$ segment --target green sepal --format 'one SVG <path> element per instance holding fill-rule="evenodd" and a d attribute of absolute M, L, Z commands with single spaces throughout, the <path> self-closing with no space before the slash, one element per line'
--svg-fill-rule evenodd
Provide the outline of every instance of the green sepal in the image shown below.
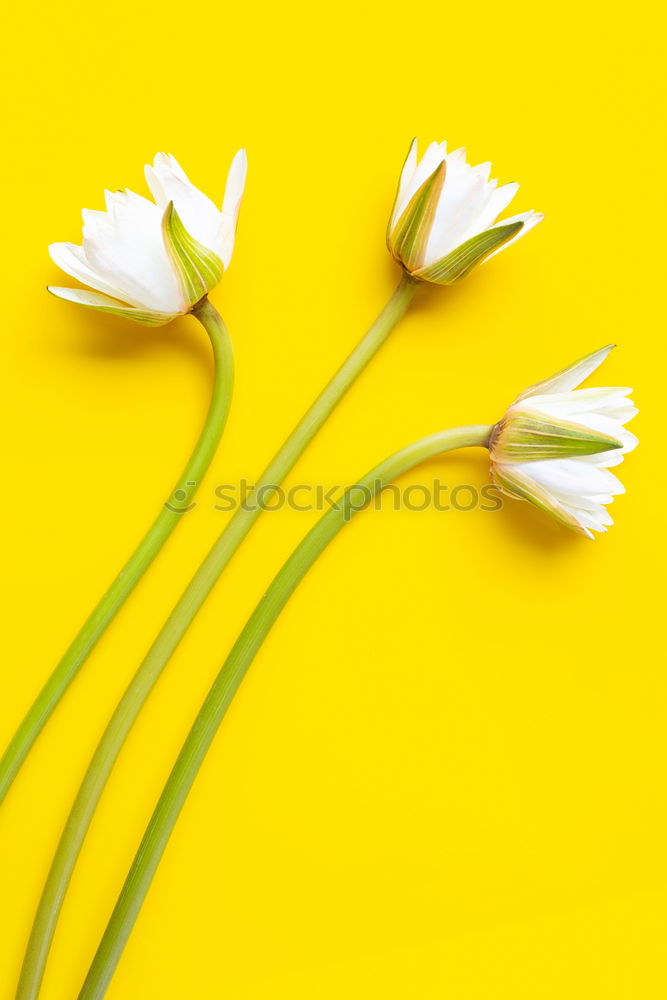
<path fill-rule="evenodd" d="M 444 184 L 446 172 L 446 161 L 443 161 L 415 193 L 397 221 L 388 232 L 387 241 L 388 247 L 395 259 L 411 272 L 421 266 L 432 226 Z"/>
<path fill-rule="evenodd" d="M 465 277 L 473 267 L 480 263 L 491 253 L 516 235 L 523 226 L 523 222 L 516 222 L 505 226 L 498 226 L 485 230 L 463 243 L 441 259 L 428 266 L 412 272 L 415 278 L 443 285 L 451 284 Z"/>
<path fill-rule="evenodd" d="M 165 244 L 169 256 L 177 271 L 184 295 L 190 306 L 194 305 L 220 282 L 224 269 L 222 261 L 215 253 L 200 243 L 187 232 L 171 201 L 163 214 L 162 227 Z"/>
<path fill-rule="evenodd" d="M 518 412 L 510 414 L 499 424 L 491 442 L 490 452 L 493 461 L 514 463 L 586 456 L 620 448 L 623 444 L 615 438 L 574 423 L 547 418 L 538 413 Z"/>
<path fill-rule="evenodd" d="M 411 157 L 414 149 L 415 153 L 415 170 L 416 168 L 416 156 L 417 138 L 415 137 L 412 141 L 402 167 L 392 208 L 387 227 L 386 238 L 387 245 L 391 253 L 391 235 L 393 227 L 393 223 L 401 189 L 401 183 L 406 166 Z"/>
<path fill-rule="evenodd" d="M 61 299 L 86 308 L 127 319 L 144 326 L 155 327 L 166 325 L 174 319 L 177 314 L 154 311 L 128 305 L 105 294 L 90 290 L 82 290 L 47 286 L 47 291 Z M 76 293 L 76 298 L 72 297 L 71 293 Z"/>

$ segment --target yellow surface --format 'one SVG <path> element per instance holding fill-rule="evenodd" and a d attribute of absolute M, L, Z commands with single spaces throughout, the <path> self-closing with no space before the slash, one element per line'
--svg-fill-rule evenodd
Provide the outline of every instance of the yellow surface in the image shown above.
<path fill-rule="evenodd" d="M 152 332 L 58 302 L 42 290 L 61 278 L 45 252 L 50 240 L 79 240 L 81 206 L 100 208 L 103 186 L 143 188 L 142 165 L 159 149 L 174 152 L 197 184 L 220 199 L 231 154 L 245 144 L 251 165 L 233 266 L 213 298 L 231 326 L 239 362 L 236 395 L 228 430 L 198 502 L 95 652 L 34 751 L 0 814 L 0 995 L 11 998 L 34 907 L 65 813 L 104 721 L 184 583 L 225 521 L 213 508 L 215 485 L 254 477 L 387 298 L 398 276 L 384 248 L 384 230 L 400 166 L 412 134 L 467 145 L 473 160 L 493 159 L 495 176 L 523 183 L 513 210 L 542 209 L 546 223 L 459 287 L 425 294 L 306 455 L 289 481 L 348 483 L 396 447 L 444 425 L 494 421 L 519 389 L 611 339 L 620 345 L 606 366 L 602 384 L 632 384 L 643 414 L 633 424 L 643 443 L 620 470 L 629 493 L 614 504 L 615 529 L 591 544 L 515 502 L 500 512 L 366 512 L 341 535 L 297 592 L 250 672 L 190 798 L 108 996 L 113 1000 L 354 998 L 652 998 L 665 995 L 665 809 L 664 534 L 655 479 L 664 465 L 664 230 L 653 214 L 665 181 L 658 75 L 664 61 L 653 5 L 437 3 L 177 5 L 166 9 L 120 2 L 15 5 L 3 24 L 3 211 L 4 611 L 7 615 L 0 721 L 3 744 L 84 617 L 145 528 L 189 451 L 205 412 L 212 371 L 205 338 L 192 319 Z M 259 594 L 316 515 L 284 512 L 263 517 L 186 638 L 145 711 L 114 773 L 76 873 L 45 981 L 45 1000 L 74 999 L 161 785 L 204 692 Z M 485 484 L 489 474 L 481 452 L 427 465 L 404 481 Z"/>

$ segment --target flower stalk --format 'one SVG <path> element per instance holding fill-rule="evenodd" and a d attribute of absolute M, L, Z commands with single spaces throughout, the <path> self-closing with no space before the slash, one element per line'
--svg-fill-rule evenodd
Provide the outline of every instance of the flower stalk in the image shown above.
<path fill-rule="evenodd" d="M 315 561 L 342 528 L 361 508 L 367 501 L 387 483 L 426 460 L 452 450 L 467 447 L 487 447 L 492 427 L 477 425 L 446 430 L 415 442 L 378 465 L 356 484 L 348 489 L 337 506 L 330 509 L 308 533 L 279 571 L 242 631 L 216 679 L 186 739 L 154 812 L 79 996 L 79 1000 L 101 1000 L 105 993 L 185 801 L 221 722 L 252 661 L 289 598 Z"/>
<path fill-rule="evenodd" d="M 150 693 L 174 651 L 228 563 L 262 511 L 270 502 L 270 488 L 279 486 L 342 398 L 380 348 L 406 311 L 420 284 L 405 273 L 387 304 L 371 327 L 286 440 L 257 482 L 254 493 L 265 496 L 263 505 L 249 503 L 239 508 L 218 539 L 186 588 L 137 671 L 112 716 L 92 758 L 74 802 L 48 875 L 32 929 L 16 996 L 17 1000 L 34 1000 L 38 996 L 51 944 L 68 884 L 98 803 L 123 744 Z M 59 689 L 61 694 L 70 680 L 63 676 Z"/>
<path fill-rule="evenodd" d="M 99 639 L 164 545 L 195 494 L 210 464 L 224 429 L 231 401 L 234 369 L 232 344 L 227 329 L 219 314 L 207 298 L 192 311 L 204 327 L 211 341 L 215 365 L 214 384 L 208 413 L 199 439 L 167 502 L 163 506 L 146 534 L 84 624 L 37 697 L 0 760 L 0 805 L 28 753 L 70 684 L 76 676 Z"/>

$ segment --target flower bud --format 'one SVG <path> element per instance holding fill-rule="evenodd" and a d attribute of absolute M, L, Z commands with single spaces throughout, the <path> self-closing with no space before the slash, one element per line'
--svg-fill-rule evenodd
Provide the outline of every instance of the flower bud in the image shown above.
<path fill-rule="evenodd" d="M 146 177 L 155 202 L 128 191 L 105 192 L 106 212 L 84 210 L 83 244 L 55 243 L 48 249 L 57 266 L 89 287 L 85 289 L 48 287 L 56 296 L 96 310 L 128 318 L 143 325 L 159 326 L 192 309 L 219 281 L 231 261 L 238 214 L 245 184 L 246 166 L 245 152 L 241 150 L 236 155 L 230 168 L 222 209 L 218 209 L 210 199 L 193 185 L 174 158 L 161 153 L 156 155 L 153 166 L 146 166 Z"/>
<path fill-rule="evenodd" d="M 492 433 L 489 446 L 493 479 L 503 492 L 512 497 L 528 501 L 567 526 L 591 538 L 593 531 L 604 532 L 613 522 L 606 509 L 616 495 L 624 492 L 623 486 L 608 468 L 621 463 L 625 454 L 636 446 L 637 440 L 623 425 L 638 413 L 628 396 L 631 390 L 624 388 L 576 389 L 578 385 L 602 363 L 612 349 L 611 345 L 589 355 L 548 379 L 525 390 L 510 407 Z"/>
<path fill-rule="evenodd" d="M 446 143 L 429 145 L 421 161 L 417 161 L 417 143 L 414 139 L 403 168 L 387 234 L 387 245 L 394 258 L 415 278 L 443 285 L 457 282 L 476 266 L 517 240 L 542 220 L 543 216 L 532 211 L 497 222 L 498 215 L 509 205 L 519 186 L 513 183 L 497 187 L 497 181 L 489 179 L 491 163 L 484 163 L 472 168 L 466 161 L 465 150 L 459 149 L 447 155 Z"/>

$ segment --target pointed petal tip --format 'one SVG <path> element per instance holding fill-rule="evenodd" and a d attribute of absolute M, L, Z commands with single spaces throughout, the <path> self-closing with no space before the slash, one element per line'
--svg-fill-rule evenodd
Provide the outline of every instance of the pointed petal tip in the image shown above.
<path fill-rule="evenodd" d="M 112 303 L 117 301 L 110 296 L 87 289 L 73 288 L 62 286 L 45 285 L 47 292 L 56 297 L 64 300 L 73 302 L 77 304 L 81 304 L 89 300 L 101 301 Z"/>
<path fill-rule="evenodd" d="M 179 215 L 175 208 L 173 200 L 170 200 L 165 207 L 161 217 L 161 224 L 163 235 L 167 232 L 170 226 L 174 223 L 182 226 L 182 223 Z"/>
<path fill-rule="evenodd" d="M 596 368 L 600 366 L 617 345 L 615 343 L 611 343 L 600 348 L 592 352 L 585 358 L 581 360 L 584 361 L 588 359 L 592 360 L 599 358 L 596 365 Z"/>
<path fill-rule="evenodd" d="M 234 171 L 238 171 L 242 179 L 241 182 L 244 186 L 246 180 L 248 165 L 248 158 L 246 149 L 242 146 L 234 156 L 231 163 L 229 172 L 230 176 Z"/>
<path fill-rule="evenodd" d="M 162 152 L 157 152 L 153 159 L 153 168 L 156 169 L 160 168 L 166 171 L 183 179 L 187 179 L 183 170 L 179 162 L 173 154 Z"/>
<path fill-rule="evenodd" d="M 408 152 L 407 154 L 406 161 L 410 159 L 414 152 L 416 158 L 418 150 L 418 137 L 414 135 L 409 144 Z"/>
<path fill-rule="evenodd" d="M 532 209 L 523 214 L 523 226 L 528 231 L 542 222 L 545 218 L 545 214 Z"/>

